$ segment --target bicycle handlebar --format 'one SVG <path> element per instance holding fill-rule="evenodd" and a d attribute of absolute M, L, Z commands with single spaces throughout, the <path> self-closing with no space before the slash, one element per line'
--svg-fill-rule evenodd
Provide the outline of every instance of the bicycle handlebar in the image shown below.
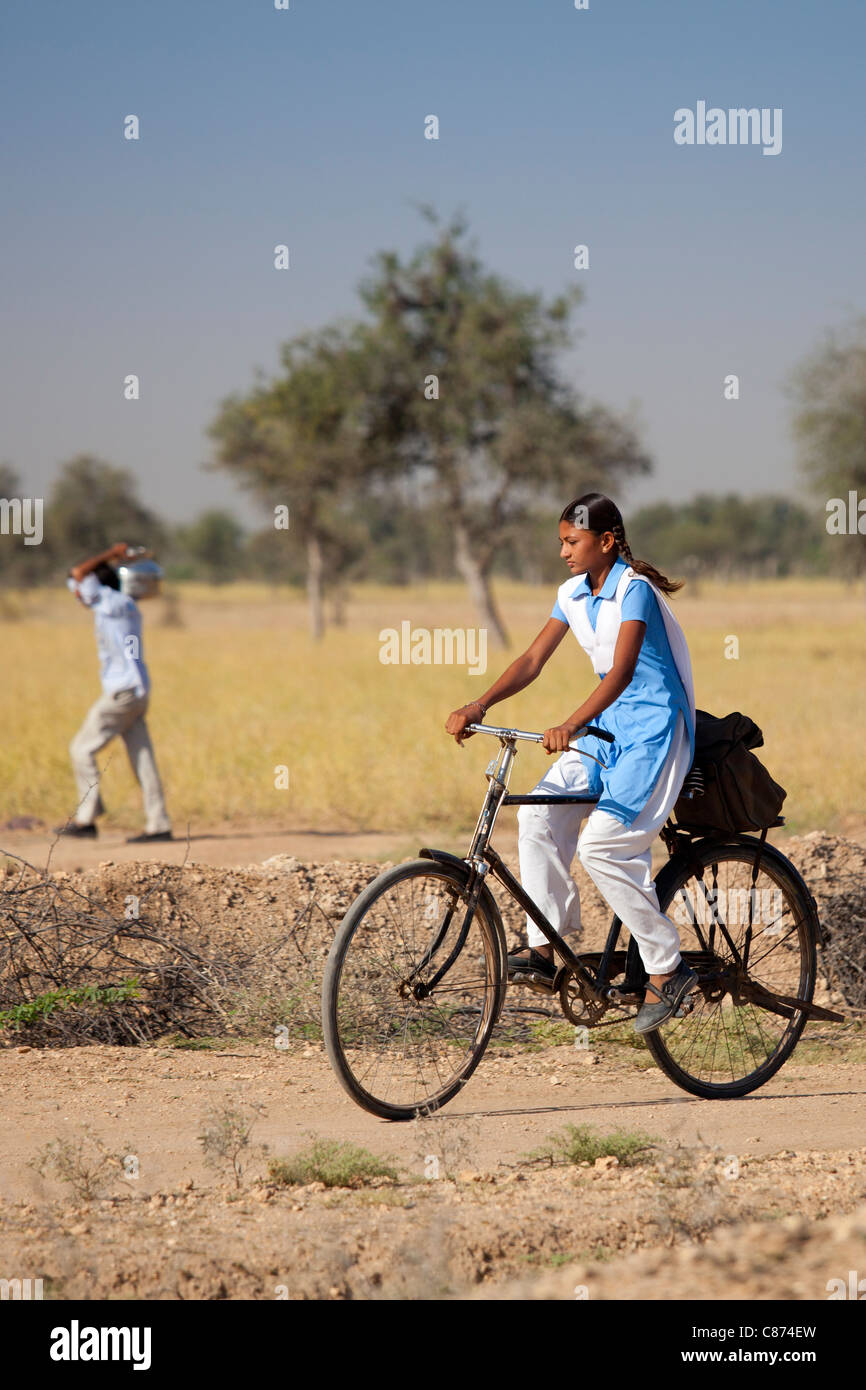
<path fill-rule="evenodd" d="M 483 724 L 473 723 L 466 727 L 467 732 L 489 734 L 500 737 L 505 737 L 541 743 L 544 737 L 542 733 L 530 732 L 512 728 L 493 726 Z M 578 730 L 573 737 L 577 740 L 587 735 L 593 735 L 608 743 L 615 743 L 614 736 L 607 732 L 594 726 L 587 725 Z M 571 740 L 568 747 L 573 751 L 579 751 Z"/>

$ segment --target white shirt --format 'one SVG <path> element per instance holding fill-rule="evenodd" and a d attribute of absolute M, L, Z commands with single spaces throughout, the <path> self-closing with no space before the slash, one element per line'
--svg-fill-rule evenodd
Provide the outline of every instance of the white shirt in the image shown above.
<path fill-rule="evenodd" d="M 143 656 L 141 615 L 137 605 L 131 597 L 100 583 L 95 574 L 89 573 L 78 583 L 71 577 L 66 582 L 71 591 L 78 594 L 84 603 L 93 610 L 100 665 L 100 677 L 103 690 L 107 695 L 121 690 L 132 689 L 140 696 L 150 693 L 150 680 Z"/>

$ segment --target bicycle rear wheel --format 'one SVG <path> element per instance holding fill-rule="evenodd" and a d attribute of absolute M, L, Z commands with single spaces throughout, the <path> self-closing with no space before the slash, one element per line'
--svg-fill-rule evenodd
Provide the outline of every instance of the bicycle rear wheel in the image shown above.
<path fill-rule="evenodd" d="M 440 1108 L 457 1093 L 478 1065 L 496 1021 L 504 995 L 506 967 L 502 928 L 490 893 L 484 893 L 466 925 L 468 871 L 422 858 L 385 871 L 360 894 L 342 921 L 329 954 L 323 981 L 323 1025 L 327 1054 L 342 1085 L 360 1106 L 388 1120 L 407 1120 Z"/>
<path fill-rule="evenodd" d="M 794 1049 L 808 1018 L 795 1002 L 811 1003 L 815 988 L 816 938 L 813 901 L 795 868 L 774 847 L 764 845 L 757 874 L 754 873 L 760 843 L 745 839 L 727 844 L 697 844 L 688 852 L 688 863 L 672 860 L 667 880 L 663 871 L 658 883 L 660 908 L 675 922 L 680 933 L 682 955 L 698 973 L 700 983 L 693 1011 L 682 1018 L 673 1018 L 645 1039 L 661 1069 L 684 1090 L 706 1098 L 738 1097 L 755 1090 L 777 1072 Z M 749 947 L 745 970 L 742 963 L 748 935 Z"/>

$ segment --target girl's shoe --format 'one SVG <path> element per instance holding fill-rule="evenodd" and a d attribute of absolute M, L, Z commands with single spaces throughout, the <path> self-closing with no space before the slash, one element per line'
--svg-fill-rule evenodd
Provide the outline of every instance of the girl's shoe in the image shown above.
<path fill-rule="evenodd" d="M 552 988 L 558 969 L 555 963 L 546 959 L 533 948 L 525 948 L 520 951 L 510 953 L 507 958 L 508 980 L 512 983 L 524 983 L 536 988 Z"/>
<path fill-rule="evenodd" d="M 661 991 L 647 981 L 646 990 L 658 996 L 659 1003 L 644 1003 L 635 1019 L 634 1028 L 637 1033 L 645 1033 L 653 1031 L 670 1018 L 679 1015 L 680 1008 L 686 995 L 694 988 L 698 981 L 697 975 L 681 957 L 675 972 L 662 986 Z"/>

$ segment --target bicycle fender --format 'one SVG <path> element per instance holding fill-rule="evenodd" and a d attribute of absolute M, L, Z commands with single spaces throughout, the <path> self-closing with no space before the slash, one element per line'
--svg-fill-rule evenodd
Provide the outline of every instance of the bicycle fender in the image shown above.
<path fill-rule="evenodd" d="M 498 940 L 503 978 L 507 972 L 507 947 L 501 915 L 497 904 L 488 885 L 485 880 L 482 887 L 479 899 L 495 929 Z M 426 858 L 447 866 L 463 877 L 464 881 L 468 881 L 472 868 L 464 859 L 445 851 L 424 847 L 418 850 L 419 858 Z"/>
<path fill-rule="evenodd" d="M 766 860 L 773 863 L 787 874 L 801 891 L 805 900 L 810 906 L 810 916 L 818 943 L 823 946 L 827 940 L 826 930 L 820 920 L 815 899 L 797 868 L 778 848 L 766 841 L 762 845 L 758 838 L 744 834 L 727 837 L 724 841 L 712 842 L 712 847 L 720 851 L 742 845 L 750 846 L 761 853 L 762 862 Z M 660 901 L 662 890 L 667 887 L 668 880 L 676 877 L 683 866 L 689 864 L 689 849 L 677 853 L 664 864 L 654 880 Z M 697 841 L 693 848 L 699 852 L 709 841 Z"/>
<path fill-rule="evenodd" d="M 762 856 L 766 855 L 790 876 L 803 893 L 805 901 L 809 903 L 811 910 L 811 917 L 818 944 L 822 946 L 826 945 L 829 938 L 826 929 L 820 919 L 816 901 L 808 886 L 796 866 L 777 848 L 769 844 L 765 840 Z M 751 844 L 757 845 L 761 842 L 752 837 L 741 837 Z"/>

